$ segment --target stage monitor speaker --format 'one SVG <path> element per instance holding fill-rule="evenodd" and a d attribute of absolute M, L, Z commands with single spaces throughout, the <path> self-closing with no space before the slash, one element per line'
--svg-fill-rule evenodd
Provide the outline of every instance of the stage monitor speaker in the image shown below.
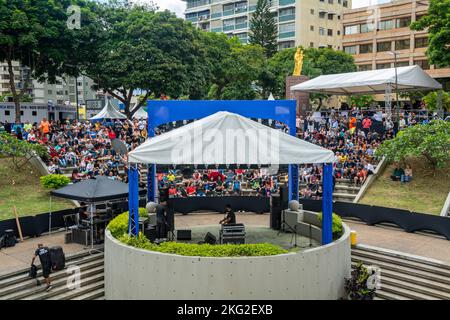
<path fill-rule="evenodd" d="M 152 242 L 154 242 L 156 239 L 157 234 L 156 230 L 156 226 L 152 225 L 149 225 L 144 231 L 144 235 Z"/>
<path fill-rule="evenodd" d="M 192 240 L 192 237 L 191 230 L 177 230 L 177 240 Z"/>
<path fill-rule="evenodd" d="M 281 207 L 283 210 L 288 208 L 289 198 L 289 188 L 286 186 L 284 186 L 280 188 L 280 195 Z"/>
<path fill-rule="evenodd" d="M 271 208 L 270 217 L 270 228 L 276 230 L 280 230 L 281 228 L 281 223 L 282 211 L 281 207 L 273 207 Z"/>
<path fill-rule="evenodd" d="M 204 240 L 205 243 L 212 244 L 216 244 L 217 240 L 217 239 L 212 233 L 208 232 L 205 237 Z"/>

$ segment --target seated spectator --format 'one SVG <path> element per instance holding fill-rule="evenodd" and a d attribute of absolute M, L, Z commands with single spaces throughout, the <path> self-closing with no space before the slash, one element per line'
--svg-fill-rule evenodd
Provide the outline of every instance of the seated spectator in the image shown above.
<path fill-rule="evenodd" d="M 407 165 L 404 171 L 404 173 L 405 174 L 401 175 L 401 182 L 404 183 L 410 182 L 412 179 L 413 174 L 412 169 L 410 165 Z"/>
<path fill-rule="evenodd" d="M 401 181 L 401 176 L 405 174 L 404 170 L 400 167 L 398 163 L 395 166 L 394 171 L 393 169 L 393 174 L 391 175 L 391 179 L 394 181 Z"/>
<path fill-rule="evenodd" d="M 61 174 L 61 171 L 57 165 L 51 161 L 49 164 L 48 169 L 49 173 L 52 174 Z"/>

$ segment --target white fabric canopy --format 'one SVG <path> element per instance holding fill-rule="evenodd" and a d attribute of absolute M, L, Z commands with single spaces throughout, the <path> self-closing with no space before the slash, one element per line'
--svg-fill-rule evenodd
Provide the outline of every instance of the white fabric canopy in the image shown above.
<path fill-rule="evenodd" d="M 291 87 L 291 91 L 301 91 L 308 92 L 340 95 L 355 94 L 368 94 L 385 93 L 386 85 L 389 84 L 395 86 L 396 81 L 395 76 L 395 68 L 386 69 L 337 74 L 327 75 L 323 75 L 305 82 Z M 418 66 L 397 67 L 398 86 L 398 90 L 404 91 L 413 90 L 433 90 L 442 89 L 442 85 L 430 76 Z"/>
<path fill-rule="evenodd" d="M 145 109 L 141 107 L 141 108 L 134 113 L 133 118 L 134 119 L 147 119 L 148 117 L 148 113 L 144 110 Z"/>
<path fill-rule="evenodd" d="M 250 164 L 267 165 L 313 163 L 329 163 L 334 162 L 334 155 L 332 151 L 326 149 L 299 139 L 283 132 L 269 127 L 237 114 L 221 111 L 169 132 L 149 139 L 144 143 L 128 154 L 129 161 L 133 163 L 174 164 L 201 164 L 205 165 Z"/>
<path fill-rule="evenodd" d="M 108 99 L 104 108 L 96 115 L 90 118 L 90 120 L 115 119 L 126 119 L 127 117 L 116 109 L 111 103 L 109 99 Z"/>

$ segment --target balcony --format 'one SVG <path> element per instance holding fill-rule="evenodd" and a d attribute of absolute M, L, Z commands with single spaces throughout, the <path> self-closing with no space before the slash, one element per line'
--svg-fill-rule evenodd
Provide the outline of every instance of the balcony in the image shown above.
<path fill-rule="evenodd" d="M 222 12 L 217 12 L 219 13 L 215 13 L 211 14 L 211 19 L 217 19 L 221 17 L 222 17 Z"/>
<path fill-rule="evenodd" d="M 248 28 L 248 23 L 246 22 L 244 23 L 236 24 L 234 29 L 236 30 L 240 29 L 244 29 Z"/>
<path fill-rule="evenodd" d="M 295 4 L 295 0 L 279 0 L 279 6 L 284 6 L 288 5 Z"/>
<path fill-rule="evenodd" d="M 283 22 L 295 20 L 295 14 L 291 14 L 289 15 L 279 16 L 278 19 L 279 22 Z"/>
<path fill-rule="evenodd" d="M 227 16 L 234 15 L 235 13 L 235 12 L 232 8 L 232 10 L 223 11 L 223 16 Z"/>
<path fill-rule="evenodd" d="M 194 23 L 198 21 L 198 17 L 197 16 L 193 16 L 193 17 L 186 18 L 187 21 L 192 22 Z"/>
<path fill-rule="evenodd" d="M 223 26 L 223 32 L 230 31 L 234 30 L 235 29 L 235 25 L 230 25 L 228 26 Z"/>
<path fill-rule="evenodd" d="M 295 37 L 295 31 L 289 31 L 291 32 L 287 32 L 279 33 L 278 39 L 282 39 L 288 38 Z"/>
<path fill-rule="evenodd" d="M 211 32 L 222 32 L 223 30 L 223 28 L 222 27 L 216 27 L 218 28 L 213 28 L 212 27 Z"/>

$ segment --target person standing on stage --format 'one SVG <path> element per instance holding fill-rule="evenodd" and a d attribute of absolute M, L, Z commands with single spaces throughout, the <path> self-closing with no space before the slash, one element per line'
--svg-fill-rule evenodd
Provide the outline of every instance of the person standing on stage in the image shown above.
<path fill-rule="evenodd" d="M 167 238 L 167 202 L 166 200 L 159 202 L 161 203 L 157 205 L 156 210 L 157 225 L 156 226 L 157 238 L 159 241 Z"/>

